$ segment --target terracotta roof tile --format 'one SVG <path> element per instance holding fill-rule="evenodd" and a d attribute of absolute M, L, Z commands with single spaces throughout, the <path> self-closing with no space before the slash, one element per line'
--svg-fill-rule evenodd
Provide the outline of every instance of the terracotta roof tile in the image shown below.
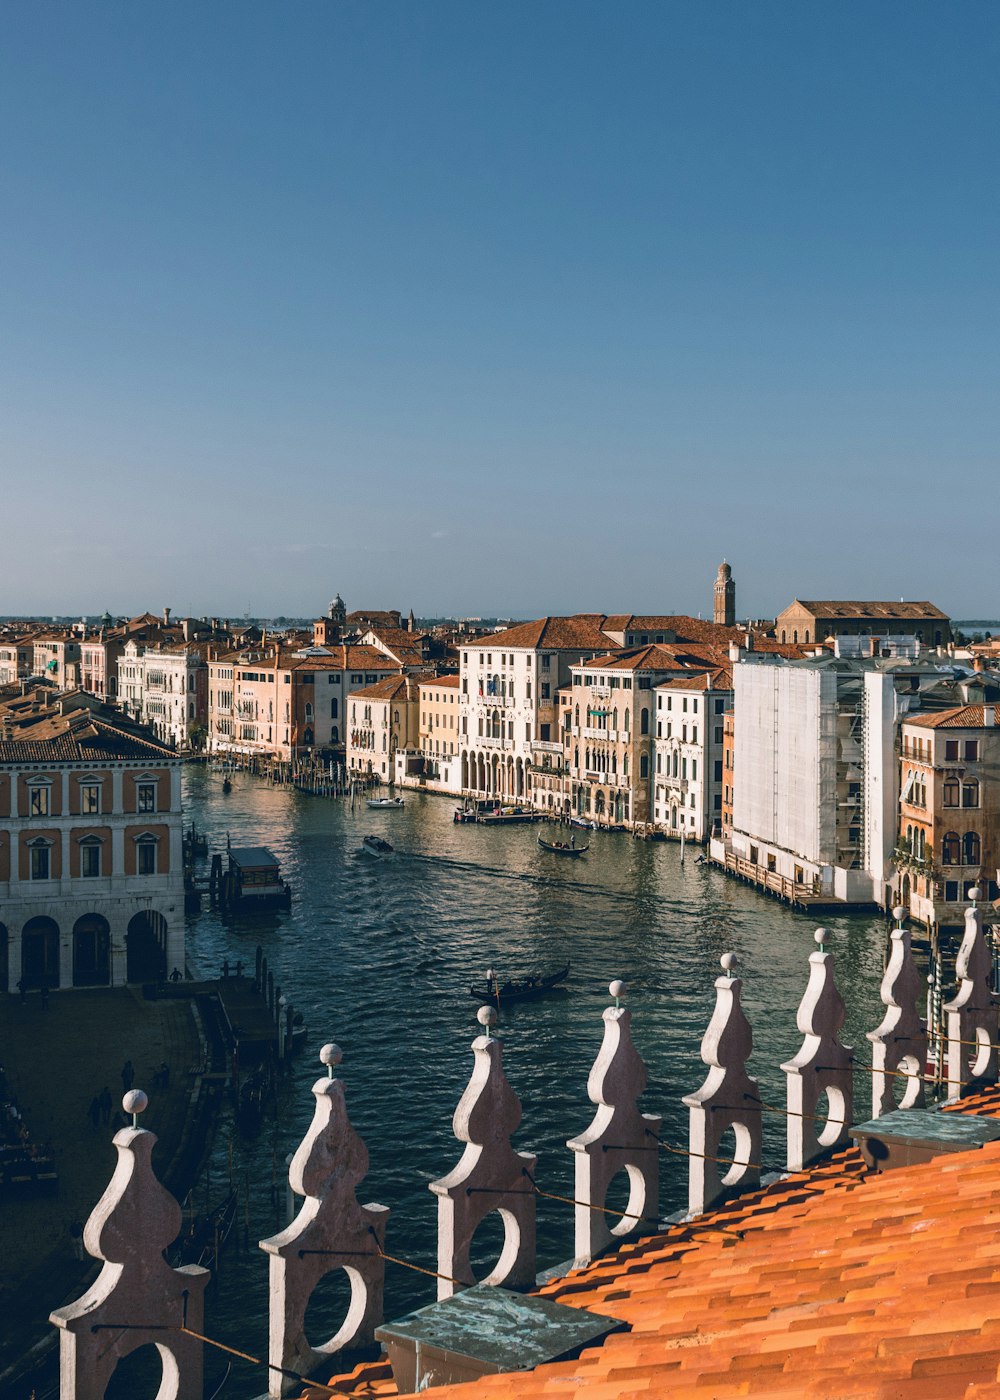
<path fill-rule="evenodd" d="M 931 728 L 985 728 L 984 711 L 986 707 L 982 704 L 957 707 L 930 714 L 907 717 L 903 724 Z"/>
<path fill-rule="evenodd" d="M 548 617 L 521 624 L 477 640 L 479 645 L 485 643 L 492 647 L 505 647 L 560 650 L 607 650 L 610 640 L 597 624 L 586 617 Z"/>

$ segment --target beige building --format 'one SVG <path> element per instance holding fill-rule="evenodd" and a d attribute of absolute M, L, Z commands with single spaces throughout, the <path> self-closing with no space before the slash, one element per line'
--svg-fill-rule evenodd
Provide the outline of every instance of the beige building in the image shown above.
<path fill-rule="evenodd" d="M 670 650 L 650 644 L 642 648 L 599 656 L 571 667 L 568 727 L 564 730 L 566 781 L 564 812 L 595 821 L 599 825 L 637 827 L 653 820 L 652 788 L 655 733 L 655 687 L 685 669 Z"/>
<path fill-rule="evenodd" d="M 533 744 L 559 742 L 558 690 L 570 681 L 570 668 L 583 657 L 606 654 L 610 645 L 595 616 L 547 617 L 495 633 L 461 647 L 461 687 L 462 789 L 467 795 L 521 801 L 531 800 Z"/>
<path fill-rule="evenodd" d="M 654 823 L 669 835 L 703 843 L 712 835 L 721 835 L 724 782 L 724 717 L 733 704 L 732 675 L 730 668 L 720 668 L 697 675 L 678 676 L 655 688 L 656 713 Z"/>
<path fill-rule="evenodd" d="M 54 697 L 44 690 L 0 705 L 0 989 L 113 985 L 164 980 L 174 968 L 184 969 L 184 897 L 182 855 L 181 764 L 176 755 L 149 734 L 82 692 Z"/>
<path fill-rule="evenodd" d="M 347 735 L 347 768 L 350 775 L 361 777 L 376 777 L 386 783 L 396 781 L 396 754 L 411 749 L 418 743 L 419 717 L 418 685 L 412 678 L 393 676 L 359 690 L 350 696 Z"/>
<path fill-rule="evenodd" d="M 903 602 L 807 601 L 797 599 L 776 618 L 775 635 L 778 643 L 811 644 L 839 636 L 913 636 L 926 648 L 948 645 L 952 636 L 950 620 L 940 609 L 926 601 Z"/>
<path fill-rule="evenodd" d="M 971 889 L 978 886 L 987 902 L 997 899 L 996 875 L 1000 857 L 1000 735 L 995 704 L 972 704 L 904 719 L 901 729 L 899 832 L 895 861 L 895 888 L 899 899 L 908 912 L 927 927 L 961 926 Z"/>

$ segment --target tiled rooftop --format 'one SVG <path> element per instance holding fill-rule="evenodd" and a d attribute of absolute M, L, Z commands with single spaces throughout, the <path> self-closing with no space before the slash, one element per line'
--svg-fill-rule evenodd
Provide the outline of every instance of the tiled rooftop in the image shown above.
<path fill-rule="evenodd" d="M 985 724 L 984 704 L 957 707 L 930 714 L 908 717 L 903 721 L 907 725 L 913 725 L 930 728 L 983 728 Z"/>
<path fill-rule="evenodd" d="M 579 1394 L 590 1400 L 622 1400 L 659 1395 L 675 1400 L 729 1400 L 741 1396 L 816 1400 L 996 1400 L 1000 1395 L 1000 1148 L 999 1144 L 868 1177 L 855 1148 L 840 1152 L 819 1165 L 732 1201 L 696 1221 L 629 1244 L 540 1288 L 542 1296 L 620 1318 L 630 1327 L 573 1360 L 544 1365 L 531 1372 L 510 1372 L 439 1390 L 443 1400 L 547 1400 Z M 396 1393 L 386 1366 L 379 1363 L 333 1379 L 337 1389 L 358 1396 L 388 1396 Z M 1000 1116 L 1000 1091 L 995 1089 L 963 1102 L 960 1109 Z"/>

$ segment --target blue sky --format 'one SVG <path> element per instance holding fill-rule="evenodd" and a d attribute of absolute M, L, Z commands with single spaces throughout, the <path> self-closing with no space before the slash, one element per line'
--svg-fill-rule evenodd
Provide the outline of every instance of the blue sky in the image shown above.
<path fill-rule="evenodd" d="M 413 607 L 418 614 L 709 609 L 716 563 L 732 560 L 741 614 L 769 615 L 798 597 L 929 597 L 956 615 L 1000 615 L 995 529 L 997 513 L 1000 11 L 993 1 L 658 0 L 657 4 L 432 2 L 87 4 L 51 1 L 5 8 L 0 38 L 0 612 L 142 610 L 309 615 L 339 589 L 350 605 Z"/>

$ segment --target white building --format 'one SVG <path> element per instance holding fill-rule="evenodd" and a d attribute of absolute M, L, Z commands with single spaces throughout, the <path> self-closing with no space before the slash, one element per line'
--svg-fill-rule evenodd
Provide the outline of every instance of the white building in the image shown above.
<path fill-rule="evenodd" d="M 532 745 L 536 741 L 559 742 L 556 692 L 570 680 L 570 667 L 581 659 L 608 652 L 609 640 L 593 617 L 547 617 L 493 634 L 461 648 L 460 695 L 462 789 L 467 795 L 527 801 L 531 798 Z"/>
<path fill-rule="evenodd" d="M 654 824 L 672 835 L 703 843 L 721 826 L 723 771 L 723 716 L 732 706 L 732 674 L 724 668 L 692 676 L 679 676 L 655 687 L 655 729 Z"/>

